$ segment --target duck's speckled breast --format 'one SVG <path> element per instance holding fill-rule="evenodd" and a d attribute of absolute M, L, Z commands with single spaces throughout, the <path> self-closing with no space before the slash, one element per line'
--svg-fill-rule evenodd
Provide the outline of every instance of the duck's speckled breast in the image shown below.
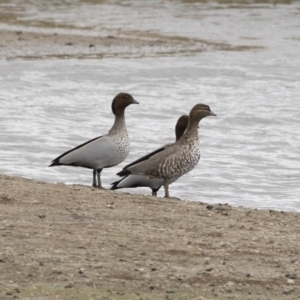
<path fill-rule="evenodd" d="M 126 126 L 120 126 L 117 130 L 111 133 L 110 136 L 117 146 L 117 154 L 119 161 L 119 163 L 123 162 L 128 155 L 130 151 L 130 142 Z"/>

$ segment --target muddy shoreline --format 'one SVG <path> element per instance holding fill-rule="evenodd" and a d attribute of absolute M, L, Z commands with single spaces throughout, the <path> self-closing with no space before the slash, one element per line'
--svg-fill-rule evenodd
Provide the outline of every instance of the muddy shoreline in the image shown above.
<path fill-rule="evenodd" d="M 52 184 L 15 177 L 0 175 L 0 232 L 1 236 L 0 253 L 0 265 L 2 271 L 0 277 L 0 299 L 182 299 L 296 299 L 300 298 L 299 281 L 300 271 L 299 248 L 300 213 L 296 213 L 242 208 L 235 208 L 228 205 L 211 205 L 208 198 L 206 203 L 201 203 L 171 199 L 156 198 L 145 195 L 134 195 L 121 192 L 103 191 L 90 187 L 77 185 Z"/>
<path fill-rule="evenodd" d="M 31 30 L 26 29 L 26 31 L 18 30 L 0 30 L 0 59 L 12 60 L 15 59 L 24 59 L 28 60 L 37 59 L 99 59 L 112 57 L 125 58 L 150 57 L 159 57 L 173 55 L 181 55 L 188 56 L 207 51 L 237 51 L 258 50 L 262 48 L 255 46 L 251 47 L 242 45 L 235 46 L 230 44 L 213 42 L 199 39 L 194 39 L 179 37 L 167 36 L 146 32 L 122 32 L 111 35 L 101 36 L 93 36 L 74 34 L 66 34 Z"/>

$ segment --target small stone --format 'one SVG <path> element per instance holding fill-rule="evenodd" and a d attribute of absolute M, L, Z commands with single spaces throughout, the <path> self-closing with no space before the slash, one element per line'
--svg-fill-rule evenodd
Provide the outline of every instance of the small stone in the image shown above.
<path fill-rule="evenodd" d="M 90 44 L 89 47 L 90 48 L 95 47 L 95 45 L 94 44 Z"/>
<path fill-rule="evenodd" d="M 207 205 L 206 208 L 209 210 L 211 210 L 215 207 L 212 205 Z"/>
<path fill-rule="evenodd" d="M 291 262 L 293 265 L 296 261 L 297 263 L 297 259 L 292 259 Z"/>
<path fill-rule="evenodd" d="M 208 272 L 212 271 L 213 269 L 213 267 L 209 266 L 211 267 L 207 267 L 205 270 Z"/>
<path fill-rule="evenodd" d="M 150 269 L 152 270 L 150 271 L 156 271 L 158 269 L 154 267 Z"/>
<path fill-rule="evenodd" d="M 291 279 L 296 279 L 297 277 L 297 275 L 296 274 L 292 274 L 288 273 L 284 276 Z"/>
<path fill-rule="evenodd" d="M 64 43 L 66 44 L 64 45 L 71 46 L 74 44 L 70 42 L 66 43 Z"/>
<path fill-rule="evenodd" d="M 73 284 L 70 283 L 66 285 L 65 288 L 73 288 Z"/>
<path fill-rule="evenodd" d="M 209 264 L 210 258 L 209 257 L 205 257 L 205 259 L 203 260 L 205 260 L 204 264 L 207 265 Z"/>
<path fill-rule="evenodd" d="M 233 281 L 229 281 L 225 284 L 228 286 L 233 286 L 235 283 Z"/>
<path fill-rule="evenodd" d="M 6 292 L 6 295 L 12 295 L 14 294 L 10 291 Z"/>
<path fill-rule="evenodd" d="M 115 38 L 115 36 L 109 35 L 108 34 L 107 38 Z"/>
<path fill-rule="evenodd" d="M 287 281 L 288 286 L 289 285 L 292 285 L 296 282 L 292 279 L 288 278 Z"/>
<path fill-rule="evenodd" d="M 38 217 L 41 218 L 45 218 L 47 216 L 44 214 L 38 214 Z"/>
<path fill-rule="evenodd" d="M 286 295 L 288 295 L 293 292 L 295 288 L 293 287 L 285 287 L 285 288 L 282 293 Z"/>
<path fill-rule="evenodd" d="M 84 274 L 85 269 L 84 268 L 80 268 L 79 270 L 79 274 Z"/>

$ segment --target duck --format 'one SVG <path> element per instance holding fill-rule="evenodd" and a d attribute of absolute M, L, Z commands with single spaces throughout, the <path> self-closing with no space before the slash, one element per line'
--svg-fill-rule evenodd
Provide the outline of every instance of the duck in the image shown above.
<path fill-rule="evenodd" d="M 121 179 L 112 183 L 111 190 L 114 190 L 124 188 L 148 187 L 152 189 L 152 196 L 157 196 L 157 193 L 163 184 L 163 179 L 157 178 L 150 178 L 144 175 L 131 175 L 133 174 L 125 176 Z M 177 121 L 175 128 L 175 135 L 176 139 L 175 142 L 179 140 L 184 133 L 187 127 L 188 123 L 188 115 L 182 115 Z M 148 160 L 152 156 L 170 146 L 175 143 L 168 143 L 162 147 L 133 162 L 130 164 L 131 166 L 147 158 Z M 124 168 L 126 168 L 130 165 L 128 165 Z"/>
<path fill-rule="evenodd" d="M 208 105 L 199 103 L 192 108 L 189 114 L 189 119 L 187 128 L 184 134 L 176 143 L 157 152 L 151 156 L 144 156 L 143 159 L 137 160 L 135 164 L 129 164 L 120 172 L 116 174 L 120 176 L 124 176 L 132 174 L 135 175 L 143 175 L 151 178 L 162 179 L 165 192 L 165 198 L 170 198 L 169 189 L 169 185 L 179 179 L 180 177 L 189 172 L 198 164 L 200 157 L 200 151 L 198 131 L 199 122 L 204 118 L 208 116 L 217 116 L 211 110 Z"/>
<path fill-rule="evenodd" d="M 113 125 L 106 135 L 96 137 L 65 152 L 53 160 L 48 167 L 61 166 L 59 165 L 81 167 L 91 169 L 93 170 L 93 186 L 100 189 L 104 189 L 101 182 L 101 173 L 104 168 L 109 168 L 117 165 L 124 161 L 130 150 L 130 142 L 125 121 L 125 108 L 132 104 L 140 104 L 130 94 L 121 92 L 115 96 L 112 102 L 111 109 L 115 117 Z"/>

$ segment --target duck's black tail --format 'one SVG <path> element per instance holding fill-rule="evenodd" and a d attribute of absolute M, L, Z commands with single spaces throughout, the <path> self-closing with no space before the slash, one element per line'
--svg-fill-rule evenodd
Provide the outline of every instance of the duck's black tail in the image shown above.
<path fill-rule="evenodd" d="M 118 187 L 118 184 L 125 179 L 123 178 L 119 180 L 112 183 L 110 184 L 112 185 L 110 189 L 113 190 L 119 189 L 121 187 Z"/>
<path fill-rule="evenodd" d="M 123 176 L 121 177 L 126 176 L 127 176 L 131 174 L 131 172 L 129 170 L 125 169 L 124 171 L 124 169 L 116 174 L 119 176 Z"/>

